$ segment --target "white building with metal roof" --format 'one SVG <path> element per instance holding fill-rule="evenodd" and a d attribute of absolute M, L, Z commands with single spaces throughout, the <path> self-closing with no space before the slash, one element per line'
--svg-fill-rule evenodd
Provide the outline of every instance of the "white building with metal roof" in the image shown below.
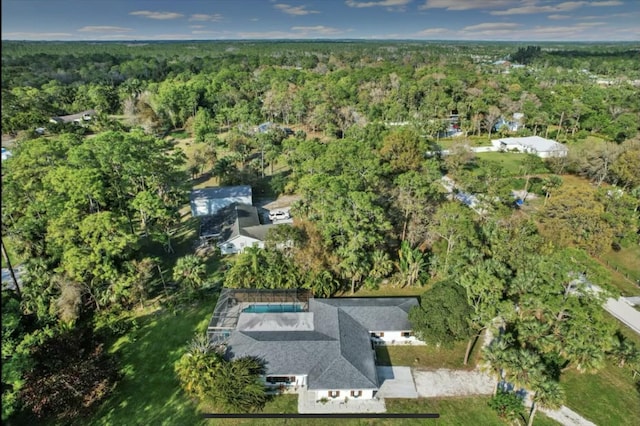
<path fill-rule="evenodd" d="M 568 153 L 568 148 L 564 145 L 555 141 L 537 136 L 530 136 L 528 137 L 514 137 L 492 140 L 492 145 L 496 151 L 515 151 L 534 154 L 542 158 L 557 157 L 565 157 Z"/>

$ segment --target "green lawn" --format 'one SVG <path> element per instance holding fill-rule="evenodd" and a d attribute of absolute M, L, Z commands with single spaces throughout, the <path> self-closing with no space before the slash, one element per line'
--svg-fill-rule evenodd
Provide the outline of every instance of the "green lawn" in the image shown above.
<path fill-rule="evenodd" d="M 137 318 L 139 328 L 116 340 L 109 350 L 119 356 L 121 368 L 124 376 L 116 386 L 111 396 L 91 418 L 79 420 L 77 424 L 108 425 L 192 425 L 203 423 L 196 409 L 196 404 L 187 398 L 179 385 L 173 369 L 174 364 L 186 350 L 186 346 L 196 332 L 204 332 L 216 302 L 215 298 L 210 297 L 193 306 L 180 308 L 177 315 L 164 311 L 150 311 Z"/>
<path fill-rule="evenodd" d="M 566 393 L 566 400 L 565 405 L 597 424 L 634 425 L 640 424 L 640 386 L 635 383 L 640 383 L 640 377 L 633 378 L 630 368 L 619 368 L 614 362 L 608 361 L 605 368 L 594 374 L 580 373 L 572 369 L 562 374 L 561 381 Z M 620 324 L 621 333 L 640 347 L 640 336 L 627 327 Z"/>
<path fill-rule="evenodd" d="M 500 165 L 506 172 L 509 176 L 517 176 L 522 175 L 522 163 L 528 154 L 504 152 L 487 152 L 485 153 L 476 153 L 477 158 L 491 163 Z M 539 170 L 538 173 L 545 173 L 545 170 Z"/>
<path fill-rule="evenodd" d="M 499 418 L 495 412 L 487 405 L 490 397 L 465 397 L 463 398 L 445 398 L 412 400 L 408 399 L 386 400 L 387 411 L 391 413 L 438 413 L 441 418 L 432 420 L 402 421 L 402 424 L 422 424 L 447 425 L 480 425 L 484 426 L 495 425 L 505 425 L 510 423 Z M 549 425 L 557 425 L 558 423 L 548 418 L 543 414 L 538 412 L 535 418 L 534 425 L 544 426 Z"/>
<path fill-rule="evenodd" d="M 561 382 L 565 389 L 566 397 L 565 405 L 597 424 L 606 425 L 640 425 L 640 390 L 636 386 L 630 370 L 626 368 L 620 368 L 608 361 L 606 368 L 594 374 L 579 373 L 573 369 L 562 374 Z"/>
<path fill-rule="evenodd" d="M 433 369 L 442 368 L 472 370 L 477 363 L 480 353 L 479 348 L 482 341 L 479 340 L 471 354 L 469 364 L 465 367 L 463 363 L 467 342 L 457 342 L 450 348 L 441 347 L 439 348 L 430 345 L 418 346 L 382 346 L 376 347 L 376 363 L 381 365 L 407 366 Z"/>
<path fill-rule="evenodd" d="M 236 419 L 232 420 L 224 419 L 209 419 L 206 424 L 215 426 L 238 425 L 256 426 L 261 425 L 327 426 L 344 425 L 350 426 L 371 425 L 381 426 L 414 425 L 462 425 L 503 426 L 509 423 L 501 420 L 487 404 L 489 397 L 465 397 L 461 398 L 398 399 L 386 399 L 387 413 L 421 414 L 425 413 L 441 415 L 436 419 L 323 419 Z M 297 396 L 293 395 L 276 396 L 265 408 L 264 413 L 295 413 L 297 409 Z M 534 422 L 535 426 L 549 426 L 558 424 L 538 411 Z"/>
<path fill-rule="evenodd" d="M 640 245 L 635 244 L 624 247 L 619 251 L 610 250 L 601 255 L 601 259 L 611 269 L 620 274 L 619 281 L 625 281 L 618 285 L 624 287 L 623 291 L 628 295 L 640 295 L 640 288 L 633 283 L 640 281 Z"/>

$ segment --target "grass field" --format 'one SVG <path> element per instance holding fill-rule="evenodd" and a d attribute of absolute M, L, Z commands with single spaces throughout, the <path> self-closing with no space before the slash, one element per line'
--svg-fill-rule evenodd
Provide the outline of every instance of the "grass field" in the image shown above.
<path fill-rule="evenodd" d="M 563 373 L 561 379 L 561 383 L 565 390 L 566 398 L 565 405 L 579 413 L 586 418 L 599 425 L 640 425 L 640 377 L 633 378 L 631 369 L 618 367 L 614 361 L 607 361 L 606 367 L 594 374 L 580 373 L 573 369 Z M 620 329 L 623 335 L 631 340 L 640 348 L 640 336 L 621 324 Z"/>
<path fill-rule="evenodd" d="M 216 302 L 215 298 L 210 297 L 203 300 L 195 306 L 181 308 L 177 316 L 165 310 L 148 310 L 137 317 L 138 329 L 131 331 L 117 340 L 109 350 L 120 358 L 121 371 L 125 374 L 109 398 L 92 418 L 79 420 L 78 424 L 109 425 L 193 425 L 204 423 L 196 410 L 196 406 L 183 392 L 174 373 L 173 365 L 185 351 L 188 343 L 197 332 L 204 332 Z"/>
<path fill-rule="evenodd" d="M 485 153 L 476 153 L 476 157 L 481 160 L 494 164 L 500 165 L 506 172 L 510 176 L 519 176 L 523 174 L 522 166 L 524 160 L 528 154 L 503 152 L 487 152 Z M 535 171 L 537 173 L 548 173 L 547 168 L 541 168 Z"/>
<path fill-rule="evenodd" d="M 480 348 L 481 341 L 479 340 L 473 349 L 467 367 L 463 363 L 467 342 L 458 342 L 449 348 L 443 347 L 437 348 L 431 345 L 411 346 L 380 346 L 376 347 L 376 361 L 379 365 L 402 366 L 407 366 L 431 369 L 445 368 L 454 369 L 463 369 L 470 370 L 474 368 L 480 356 Z"/>
<path fill-rule="evenodd" d="M 566 405 L 586 418 L 599 425 L 640 425 L 640 393 L 635 384 L 630 370 L 618 367 L 612 363 L 608 362 L 607 367 L 595 374 L 581 374 L 574 370 L 564 373 L 561 382 L 565 389 L 566 397 Z"/>
<path fill-rule="evenodd" d="M 402 414 L 438 414 L 440 418 L 400 419 L 337 419 L 333 418 L 319 419 L 308 418 L 300 419 L 291 419 L 287 418 L 277 419 L 209 419 L 206 424 L 218 426 L 237 425 L 256 426 L 260 425 L 329 426 L 339 425 L 354 426 L 374 425 L 379 426 L 418 425 L 463 425 L 502 426 L 510 424 L 499 418 L 495 412 L 487 405 L 489 397 L 465 397 L 461 398 L 398 399 L 386 399 L 387 413 Z M 282 395 L 274 398 L 265 408 L 264 413 L 294 413 L 297 409 L 297 395 Z M 539 412 L 535 416 L 534 426 L 549 426 L 559 424 Z"/>
<path fill-rule="evenodd" d="M 640 295 L 640 287 L 634 284 L 640 281 L 640 245 L 634 244 L 624 247 L 619 251 L 610 250 L 600 256 L 608 267 L 621 275 L 620 279 L 624 281 L 625 287 L 625 295 Z"/>

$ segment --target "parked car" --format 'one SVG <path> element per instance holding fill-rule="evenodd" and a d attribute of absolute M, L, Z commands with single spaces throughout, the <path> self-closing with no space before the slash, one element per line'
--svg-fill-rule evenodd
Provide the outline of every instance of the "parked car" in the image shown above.
<path fill-rule="evenodd" d="M 290 216 L 289 212 L 281 210 L 277 210 L 275 211 L 271 211 L 269 214 L 269 218 L 271 221 L 288 219 L 291 217 Z"/>

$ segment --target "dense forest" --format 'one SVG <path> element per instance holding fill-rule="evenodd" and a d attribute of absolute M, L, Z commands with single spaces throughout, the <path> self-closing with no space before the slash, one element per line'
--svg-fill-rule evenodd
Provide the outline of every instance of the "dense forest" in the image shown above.
<path fill-rule="evenodd" d="M 640 74 L 637 44 L 544 44 L 528 47 L 510 43 L 322 42 L 28 43 L 2 41 L 2 128 L 13 155 L 2 164 L 2 237 L 24 269 L 19 287 L 3 291 L 3 421 L 25 422 L 36 417 L 64 421 L 90 415 L 117 386 L 127 372 L 106 346 L 136 326 L 132 313 L 154 301 L 179 316 L 181 307 L 197 302 L 223 283 L 229 287 L 310 289 L 317 298 L 394 288 L 425 288 L 420 307 L 410 314 L 419 335 L 429 343 L 468 341 L 464 362 L 478 337 L 499 322 L 504 335 L 482 355 L 517 386 L 557 391 L 540 405 L 558 402 L 563 371 L 598 372 L 609 358 L 636 370 L 640 352 L 601 308 L 604 297 L 622 292 L 598 258 L 604 252 L 637 247 L 640 242 Z M 178 248 L 175 241 L 190 221 L 184 210 L 191 187 L 207 177 L 219 184 L 248 184 L 270 193 L 296 195 L 293 226 L 276 227 L 267 237 L 267 249 L 250 249 L 230 259 L 196 253 L 192 240 Z M 515 154 L 520 161 L 514 169 L 471 152 L 469 146 L 487 144 L 494 134 L 551 137 L 569 147 L 568 157 L 543 160 L 532 154 Z M 199 374 L 210 362 L 248 377 L 259 372 L 257 365 L 226 365 L 197 343 L 177 366 L 179 380 L 193 396 L 224 398 L 214 374 Z M 475 211 L 451 198 L 441 183 L 444 175 L 456 182 L 456 192 L 475 194 L 483 207 Z M 97 115 L 86 124 L 53 124 L 49 118 L 95 109 Z M 265 400 L 252 389 L 246 400 L 220 402 L 230 410 L 246 410 L 252 397 L 263 406 Z M 524 125 L 514 133 L 496 123 L 522 112 Z M 259 134 L 253 129 L 264 121 L 295 129 L 290 135 L 278 128 Z M 457 325 L 433 323 L 446 315 L 445 300 L 460 319 Z M 511 191 L 520 190 L 537 198 L 519 209 Z M 603 294 L 589 293 L 585 282 L 598 283 Z M 453 122 L 460 137 L 447 138 Z M 425 154 L 449 148 L 448 156 Z"/>

